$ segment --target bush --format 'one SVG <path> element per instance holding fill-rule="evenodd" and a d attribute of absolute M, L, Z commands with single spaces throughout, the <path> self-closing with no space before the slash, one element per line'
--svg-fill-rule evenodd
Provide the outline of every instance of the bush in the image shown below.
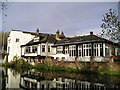
<path fill-rule="evenodd" d="M 20 58 L 16 56 L 12 59 L 14 60 L 10 62 L 6 62 L 2 65 L 5 67 L 19 69 L 32 69 L 33 67 L 33 66 L 26 62 L 23 58 Z"/>

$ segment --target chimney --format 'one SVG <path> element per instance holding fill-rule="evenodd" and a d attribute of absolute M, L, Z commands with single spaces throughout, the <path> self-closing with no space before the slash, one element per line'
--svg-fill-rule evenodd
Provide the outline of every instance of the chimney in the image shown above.
<path fill-rule="evenodd" d="M 90 35 L 93 35 L 93 32 L 91 30 Z"/>
<path fill-rule="evenodd" d="M 61 30 L 61 36 L 64 36 L 64 34 Z"/>
<path fill-rule="evenodd" d="M 36 31 L 36 36 L 39 36 L 39 28 L 37 28 Z"/>
<path fill-rule="evenodd" d="M 59 36 L 60 32 L 58 28 L 56 31 L 56 39 L 59 39 Z"/>

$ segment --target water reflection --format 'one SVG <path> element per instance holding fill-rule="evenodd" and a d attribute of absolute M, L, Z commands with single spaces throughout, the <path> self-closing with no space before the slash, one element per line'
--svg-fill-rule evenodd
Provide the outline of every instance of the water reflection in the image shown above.
<path fill-rule="evenodd" d="M 60 88 L 64 89 L 68 88 L 69 89 L 75 88 L 77 89 L 82 88 L 86 88 L 90 89 L 88 88 L 97 89 L 102 89 L 106 90 L 108 88 L 118 88 L 119 90 L 120 86 L 120 77 L 116 76 L 107 76 L 103 75 L 105 76 L 96 75 L 78 74 L 74 74 L 59 72 L 60 73 L 52 72 L 47 72 L 32 70 L 30 70 L 20 75 L 21 74 L 15 73 L 15 71 L 8 69 L 4 69 L 3 72 L 4 76 L 3 74 L 4 81 L 3 79 L 4 88 L 3 86 L 4 89 L 3 90 L 6 88 L 20 88 L 24 89 L 37 88 L 43 88 L 41 89 L 48 88 L 46 89 L 55 88 Z"/>

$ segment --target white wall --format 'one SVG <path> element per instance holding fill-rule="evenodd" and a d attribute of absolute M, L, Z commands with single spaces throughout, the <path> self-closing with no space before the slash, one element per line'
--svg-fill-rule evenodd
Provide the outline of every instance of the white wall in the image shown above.
<path fill-rule="evenodd" d="M 29 42 L 29 41 L 33 39 L 34 35 L 28 34 L 29 33 L 24 33 L 21 31 L 11 31 L 8 38 L 8 44 L 7 49 L 8 49 L 9 46 L 10 48 L 10 49 L 8 53 L 9 53 L 8 58 L 8 62 L 9 62 L 14 59 L 12 58 L 17 55 L 17 56 L 21 56 L 21 50 L 20 46 L 25 44 Z M 16 38 L 20 39 L 19 40 L 19 42 L 16 42 Z M 9 50 L 7 50 L 7 51 L 8 51 Z"/>

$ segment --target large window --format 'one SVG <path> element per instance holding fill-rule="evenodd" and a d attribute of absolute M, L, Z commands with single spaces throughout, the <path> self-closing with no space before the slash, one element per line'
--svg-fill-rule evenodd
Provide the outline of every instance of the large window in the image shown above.
<path fill-rule="evenodd" d="M 105 56 L 109 56 L 110 55 L 109 48 L 106 44 L 105 49 Z"/>
<path fill-rule="evenodd" d="M 29 53 L 31 52 L 31 48 L 30 47 L 26 47 L 26 51 L 24 52 Z"/>
<path fill-rule="evenodd" d="M 99 47 L 97 43 L 95 43 L 94 46 L 94 56 L 99 56 Z"/>
<path fill-rule="evenodd" d="M 78 56 L 82 56 L 82 45 L 78 45 Z"/>
<path fill-rule="evenodd" d="M 63 53 L 63 46 L 58 46 L 57 49 L 57 53 Z"/>
<path fill-rule="evenodd" d="M 32 53 L 36 53 L 37 51 L 37 46 L 32 46 Z"/>
<path fill-rule="evenodd" d="M 83 56 L 91 56 L 92 54 L 92 50 L 91 49 L 92 45 L 90 44 L 83 44 Z"/>
<path fill-rule="evenodd" d="M 94 43 L 93 48 L 94 46 L 94 56 L 103 56 L 103 52 L 102 43 Z"/>
<path fill-rule="evenodd" d="M 45 52 L 45 45 L 42 45 L 42 52 Z"/>
<path fill-rule="evenodd" d="M 69 55 L 72 57 L 76 56 L 76 45 L 73 45 L 69 46 Z"/>
<path fill-rule="evenodd" d="M 68 46 L 65 46 L 65 54 L 68 54 Z"/>
<path fill-rule="evenodd" d="M 103 43 L 99 44 L 100 50 L 100 56 L 103 56 L 103 44 L 101 44 Z"/>

